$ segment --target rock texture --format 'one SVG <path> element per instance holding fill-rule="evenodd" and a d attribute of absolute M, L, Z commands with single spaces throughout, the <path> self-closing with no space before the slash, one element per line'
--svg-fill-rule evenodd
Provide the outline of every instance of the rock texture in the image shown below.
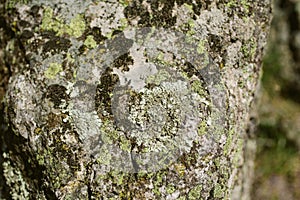
<path fill-rule="evenodd" d="M 22 199 L 249 199 L 253 157 L 255 150 L 255 143 L 251 137 L 251 111 L 261 72 L 261 59 L 269 28 L 271 9 L 270 0 L 256 1 L 182 1 L 178 0 L 164 1 L 109 1 L 22 0 L 3 2 L 1 13 L 1 35 L 5 44 L 1 51 L 4 55 L 4 64 L 11 72 L 4 103 L 9 128 L 2 132 L 3 198 Z"/>

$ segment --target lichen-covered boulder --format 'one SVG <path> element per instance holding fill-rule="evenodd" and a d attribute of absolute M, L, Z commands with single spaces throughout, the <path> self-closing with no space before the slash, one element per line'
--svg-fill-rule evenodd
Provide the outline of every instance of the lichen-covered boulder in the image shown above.
<path fill-rule="evenodd" d="M 34 0 L 30 1 L 6 1 L 3 15 L 6 34 L 13 33 L 14 37 L 8 39 L 5 51 L 8 56 L 6 60 L 12 72 L 5 99 L 6 115 L 11 128 L 4 133 L 5 149 L 3 155 L 3 171 L 6 185 L 9 189 L 9 196 L 15 199 L 233 199 L 248 198 L 251 179 L 251 167 L 255 145 L 247 133 L 251 105 L 259 82 L 261 57 L 268 30 L 270 14 L 270 2 L 266 0 L 258 2 L 180 1 L 79 1 L 57 0 L 53 1 Z"/>

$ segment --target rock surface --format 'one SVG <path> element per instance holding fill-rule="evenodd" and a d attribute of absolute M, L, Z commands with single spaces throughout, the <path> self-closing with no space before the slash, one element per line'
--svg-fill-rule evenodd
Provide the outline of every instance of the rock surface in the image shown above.
<path fill-rule="evenodd" d="M 3 36 L 6 46 L 1 50 L 5 55 L 5 65 L 9 67 L 11 74 L 5 99 L 5 110 L 10 127 L 3 134 L 3 171 L 6 189 L 4 198 L 23 199 L 210 199 L 248 199 L 251 184 L 252 166 L 255 144 L 249 133 L 250 111 L 259 82 L 262 55 L 268 33 L 271 11 L 270 0 L 256 1 L 169 1 L 79 1 L 57 0 L 53 1 L 35 0 L 29 1 L 5 1 L 1 14 Z"/>

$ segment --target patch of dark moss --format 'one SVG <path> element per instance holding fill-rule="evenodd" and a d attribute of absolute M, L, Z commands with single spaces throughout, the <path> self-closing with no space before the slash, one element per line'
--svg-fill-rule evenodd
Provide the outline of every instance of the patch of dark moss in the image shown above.
<path fill-rule="evenodd" d="M 71 45 L 71 44 L 70 40 L 62 37 L 57 37 L 59 36 L 54 35 L 54 33 L 52 33 L 50 34 L 44 35 L 45 39 L 46 38 L 50 40 L 43 44 L 43 53 L 44 55 L 50 52 L 53 54 L 58 54 L 62 52 L 67 52 Z"/>
<path fill-rule="evenodd" d="M 133 65 L 134 64 L 134 60 L 133 59 L 129 54 L 130 53 L 125 53 L 127 54 L 122 55 L 116 59 L 115 59 L 113 63 L 113 67 L 116 68 L 121 69 L 122 72 L 127 71 L 129 71 L 129 65 Z"/>
<path fill-rule="evenodd" d="M 59 106 L 63 103 L 62 99 L 63 100 L 66 102 L 70 99 L 69 95 L 66 92 L 67 89 L 63 86 L 56 84 L 52 85 L 51 85 L 47 88 L 46 97 L 47 98 L 54 103 L 54 108 L 58 109 L 60 108 Z"/>
<path fill-rule="evenodd" d="M 221 55 L 222 51 L 223 46 L 224 48 L 223 38 L 220 36 L 212 34 L 209 34 L 208 39 L 208 43 L 210 47 L 210 50 L 216 54 Z"/>
<path fill-rule="evenodd" d="M 131 4 L 125 8 L 124 13 L 127 19 L 129 20 L 134 19 L 139 17 L 141 19 L 137 22 L 142 27 L 151 27 L 153 26 L 158 27 L 169 28 L 174 26 L 176 22 L 176 15 L 174 18 L 172 15 L 172 11 L 174 6 L 175 0 L 168 1 L 166 0 L 156 0 L 149 2 L 150 6 L 153 13 L 150 14 L 146 6 L 142 4 L 143 3 L 139 1 L 135 1 Z"/>
<path fill-rule="evenodd" d="M 118 76 L 117 75 L 112 73 L 112 68 L 107 68 L 100 78 L 100 83 L 101 84 L 97 85 L 95 100 L 95 106 L 98 114 L 101 119 L 108 117 L 108 118 L 112 117 L 112 111 L 111 107 L 112 97 L 111 95 L 115 87 L 119 80 Z M 104 116 L 104 112 L 102 111 L 106 111 L 110 116 Z"/>

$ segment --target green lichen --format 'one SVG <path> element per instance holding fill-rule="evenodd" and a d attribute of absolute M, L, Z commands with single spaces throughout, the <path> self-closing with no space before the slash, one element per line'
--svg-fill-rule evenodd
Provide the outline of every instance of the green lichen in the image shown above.
<path fill-rule="evenodd" d="M 96 41 L 95 41 L 93 36 L 92 35 L 88 35 L 90 36 L 87 36 L 86 40 L 84 41 L 84 45 L 88 47 L 88 48 L 92 48 L 91 49 L 96 47 L 97 45 Z"/>
<path fill-rule="evenodd" d="M 198 126 L 198 130 L 197 131 L 199 136 L 202 136 L 206 134 L 207 132 L 207 122 L 206 121 L 202 121 Z"/>
<path fill-rule="evenodd" d="M 176 173 L 181 177 L 184 177 L 186 168 L 185 165 L 180 163 L 181 164 L 174 164 L 174 168 Z"/>
<path fill-rule="evenodd" d="M 248 58 L 253 59 L 255 55 L 257 48 L 257 44 L 255 40 L 255 38 L 251 38 L 250 41 L 243 45 L 241 48 L 242 51 L 245 56 L 246 57 L 250 57 Z"/>
<path fill-rule="evenodd" d="M 44 156 L 39 154 L 37 154 L 36 158 L 38 162 L 39 165 L 44 165 L 45 163 Z"/>
<path fill-rule="evenodd" d="M 125 30 L 126 27 L 128 27 L 128 20 L 126 18 L 122 18 L 120 19 L 121 27 L 118 29 L 122 31 Z"/>
<path fill-rule="evenodd" d="M 202 186 L 203 185 L 198 185 L 196 186 L 189 191 L 188 196 L 190 200 L 199 200 L 201 196 Z"/>
<path fill-rule="evenodd" d="M 197 48 L 197 52 L 200 54 L 202 54 L 206 52 L 206 46 L 205 48 L 206 42 L 205 40 L 202 40 L 198 42 Z"/>
<path fill-rule="evenodd" d="M 44 73 L 45 77 L 49 79 L 54 79 L 57 74 L 63 70 L 62 67 L 62 65 L 58 63 L 50 63 L 48 68 Z"/>
<path fill-rule="evenodd" d="M 127 7 L 130 3 L 131 0 L 120 0 L 120 4 L 124 6 L 125 7 Z"/>
<path fill-rule="evenodd" d="M 238 139 L 237 142 L 236 153 L 234 155 L 233 159 L 233 163 L 235 166 L 239 166 L 240 165 L 241 157 L 243 150 L 244 144 L 244 140 L 242 139 Z"/>
<path fill-rule="evenodd" d="M 76 15 L 78 16 L 74 16 L 76 17 L 72 19 L 69 26 L 66 26 L 66 32 L 70 35 L 72 35 L 76 37 L 80 37 L 83 33 L 85 29 L 85 22 L 82 16 L 83 15 Z"/>
<path fill-rule="evenodd" d="M 75 59 L 71 57 L 73 56 L 68 52 L 66 58 L 68 62 L 73 63 L 75 62 Z"/>
<path fill-rule="evenodd" d="M 130 141 L 123 136 L 122 138 L 121 136 L 120 143 L 120 147 L 123 151 L 130 152 L 132 147 L 131 143 L 130 142 Z"/>
<path fill-rule="evenodd" d="M 187 37 L 187 42 L 191 43 L 195 40 L 194 39 L 190 37 L 194 35 L 195 35 L 196 32 L 194 28 L 195 26 L 195 20 L 191 19 L 189 19 L 188 22 L 189 30 L 188 30 L 186 35 Z"/>
<path fill-rule="evenodd" d="M 192 82 L 191 85 L 192 91 L 193 91 L 200 95 L 201 97 L 207 95 L 207 92 L 203 87 L 200 81 L 198 80 L 196 80 Z"/>
<path fill-rule="evenodd" d="M 193 10 L 193 6 L 186 3 L 182 4 L 191 12 L 193 13 L 194 11 Z"/>
<path fill-rule="evenodd" d="M 234 134 L 234 130 L 230 129 L 232 130 L 229 130 L 227 139 L 225 144 L 224 148 L 223 152 L 224 150 L 224 155 L 227 155 L 225 156 L 229 155 L 231 149 L 233 144 L 232 145 Z"/>
<path fill-rule="evenodd" d="M 239 6 L 240 4 L 244 10 L 244 11 L 247 15 L 249 12 L 249 6 L 251 5 L 249 1 L 248 3 L 248 0 L 242 0 L 240 1 L 232 0 L 230 1 L 225 5 L 230 8 Z"/>
<path fill-rule="evenodd" d="M 57 17 L 53 17 L 53 9 L 49 7 L 45 7 L 42 23 L 40 27 L 43 31 L 48 30 L 56 32 L 58 36 L 62 36 L 65 34 L 69 34 L 70 36 L 79 37 L 82 35 L 85 29 L 85 23 L 84 19 L 82 15 L 77 15 L 73 18 L 71 19 L 70 24 L 65 24 L 63 20 Z"/>
<path fill-rule="evenodd" d="M 106 145 L 103 145 L 100 149 L 100 153 L 98 157 L 97 158 L 97 163 L 100 164 L 109 165 L 112 158 L 111 154 L 109 150 Z"/>
<path fill-rule="evenodd" d="M 168 80 L 171 76 L 166 70 L 162 69 L 163 70 L 159 70 L 158 73 L 157 73 L 153 75 L 148 76 L 147 80 L 146 78 L 146 83 L 149 84 L 154 84 L 158 85 L 163 81 L 164 81 Z"/>
<path fill-rule="evenodd" d="M 117 184 L 118 185 L 124 184 L 123 183 L 125 176 L 125 174 L 123 172 L 115 171 L 114 170 L 109 173 L 110 175 L 110 176 L 114 177 L 113 178 L 113 182 Z"/>
<path fill-rule="evenodd" d="M 167 185 L 166 190 L 166 192 L 169 194 L 173 194 L 171 193 L 175 192 L 176 188 L 172 185 Z"/>
<path fill-rule="evenodd" d="M 5 1 L 5 9 L 10 9 L 15 8 L 17 4 L 28 4 L 29 1 L 27 0 L 7 0 L 9 1 Z"/>
<path fill-rule="evenodd" d="M 160 196 L 161 196 L 161 192 L 159 191 L 159 187 L 154 187 L 154 189 L 152 190 L 155 195 Z"/>
<path fill-rule="evenodd" d="M 100 129 L 101 133 L 101 137 L 103 141 L 107 144 L 113 144 L 119 137 L 118 131 L 116 131 L 113 127 L 112 123 L 108 120 L 105 120 L 102 125 Z"/>
<path fill-rule="evenodd" d="M 217 198 L 223 198 L 224 196 L 224 188 L 223 190 L 222 185 L 217 183 L 214 188 L 214 197 Z"/>

